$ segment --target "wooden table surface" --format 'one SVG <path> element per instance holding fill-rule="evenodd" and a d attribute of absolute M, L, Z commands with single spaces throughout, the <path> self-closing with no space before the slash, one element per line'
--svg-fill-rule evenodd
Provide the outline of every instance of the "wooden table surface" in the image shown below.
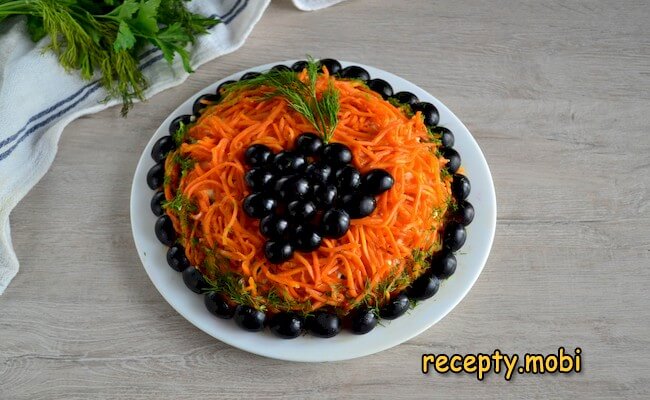
<path fill-rule="evenodd" d="M 0 399 L 362 398 L 641 398 L 650 396 L 650 221 L 648 184 L 650 180 L 650 7 L 646 1 L 408 1 L 352 0 L 319 12 L 301 13 L 286 1 L 274 1 L 241 49 L 201 67 L 187 82 L 135 107 L 127 119 L 120 118 L 118 107 L 75 121 L 66 128 L 52 169 L 19 205 L 11 216 L 13 238 L 21 270 L 0 301 Z M 164 301 L 141 268 L 129 227 L 129 196 L 131 179 L 141 151 L 162 120 L 190 95 L 207 85 L 241 69 L 279 60 L 301 57 L 305 54 L 357 61 L 385 69 L 414 82 L 446 103 L 469 128 L 485 153 L 493 174 L 498 199 L 498 221 L 494 246 L 487 265 L 472 291 L 446 318 L 416 338 L 382 353 L 344 362 L 307 364 L 284 362 L 249 354 L 219 342 L 191 325 Z M 420 373 L 422 353 L 490 353 L 497 348 L 506 353 L 555 353 L 560 346 L 583 349 L 583 370 L 580 374 L 517 375 L 510 381 L 491 373 L 482 383 L 469 374 Z"/>

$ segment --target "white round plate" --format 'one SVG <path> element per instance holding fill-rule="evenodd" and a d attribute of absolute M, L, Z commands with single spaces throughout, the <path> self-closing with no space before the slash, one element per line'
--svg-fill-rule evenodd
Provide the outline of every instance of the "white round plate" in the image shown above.
<path fill-rule="evenodd" d="M 204 306 L 203 297 L 192 292 L 185 287 L 180 274 L 169 267 L 166 261 L 166 248 L 157 239 L 154 233 L 154 225 L 156 218 L 150 210 L 150 200 L 154 193 L 146 184 L 147 171 L 155 164 L 150 155 L 154 141 L 168 134 L 168 127 L 172 119 L 182 114 L 191 114 L 194 101 L 201 94 L 214 92 L 220 83 L 227 80 L 235 80 L 248 71 L 266 71 L 277 63 L 264 65 L 234 74 L 205 88 L 186 101 L 165 120 L 152 137 L 143 152 L 136 169 L 132 185 L 130 209 L 133 235 L 138 252 L 145 269 L 151 280 L 167 302 L 178 312 L 194 325 L 208 334 L 228 344 L 246 351 L 268 357 L 285 360 L 311 362 L 344 360 L 369 355 L 395 346 L 416 336 L 436 323 L 452 310 L 464 297 L 476 281 L 486 262 L 493 242 L 496 222 L 496 199 L 492 178 L 486 161 L 478 145 L 462 122 L 440 101 L 412 83 L 385 71 L 358 63 L 341 62 L 342 66 L 359 65 L 366 69 L 373 78 L 381 78 L 390 83 L 395 91 L 409 91 L 418 96 L 420 100 L 430 102 L 436 106 L 440 115 L 440 125 L 449 128 L 455 135 L 455 148 L 461 156 L 463 166 L 472 183 L 472 190 L 468 200 L 474 205 L 476 217 L 468 228 L 466 244 L 457 255 L 458 267 L 455 274 L 449 279 L 443 282 L 438 293 L 432 298 L 421 302 L 406 314 L 393 321 L 382 321 L 383 326 L 378 326 L 367 335 L 354 335 L 345 331 L 333 338 L 327 339 L 318 338 L 307 335 L 291 340 L 283 340 L 276 337 L 266 329 L 262 332 L 254 333 L 246 332 L 237 327 L 232 320 L 221 320 L 210 314 Z M 288 60 L 280 63 L 290 65 L 297 60 Z"/>

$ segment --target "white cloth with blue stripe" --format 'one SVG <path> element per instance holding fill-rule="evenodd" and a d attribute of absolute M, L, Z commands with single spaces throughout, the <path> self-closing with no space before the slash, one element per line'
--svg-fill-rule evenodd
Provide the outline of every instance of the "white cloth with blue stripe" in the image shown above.
<path fill-rule="evenodd" d="M 18 261 L 11 243 L 9 220 L 9 213 L 47 171 L 54 160 L 58 141 L 64 127 L 78 117 L 97 112 L 119 103 L 116 99 L 102 104 L 107 94 L 96 82 L 83 81 L 76 73 L 65 73 L 51 53 L 42 53 L 43 41 L 35 45 L 27 36 L 23 20 L 16 19 L 0 26 L 0 120 L 0 295 L 18 271 Z M 211 29 L 211 34 L 200 37 L 192 52 L 192 66 L 195 68 L 219 56 L 233 51 L 241 46 L 271 0 L 195 0 L 188 4 L 191 9 L 206 15 L 218 15 L 223 22 Z M 173 66 L 169 66 L 156 49 L 143 53 L 141 66 L 151 85 L 145 94 L 147 98 L 184 81 L 188 76 L 177 57 Z M 337 3 L 343 0 L 293 0 L 295 6 L 302 10 L 315 10 Z"/>

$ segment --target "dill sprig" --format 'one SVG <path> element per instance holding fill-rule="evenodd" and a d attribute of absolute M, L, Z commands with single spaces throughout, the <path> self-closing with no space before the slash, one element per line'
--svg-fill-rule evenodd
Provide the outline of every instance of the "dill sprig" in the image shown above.
<path fill-rule="evenodd" d="M 227 86 L 224 91 L 226 96 L 243 90 L 261 86 L 271 87 L 272 91 L 266 96 L 269 98 L 279 96 L 283 97 L 288 103 L 290 107 L 303 116 L 318 132 L 326 143 L 330 141 L 338 123 L 338 115 L 340 107 L 340 95 L 331 78 L 326 89 L 318 96 L 316 92 L 316 84 L 320 67 L 317 61 L 309 57 L 307 63 L 307 82 L 299 80 L 299 73 L 292 71 L 273 70 L 251 79 L 237 82 Z"/>

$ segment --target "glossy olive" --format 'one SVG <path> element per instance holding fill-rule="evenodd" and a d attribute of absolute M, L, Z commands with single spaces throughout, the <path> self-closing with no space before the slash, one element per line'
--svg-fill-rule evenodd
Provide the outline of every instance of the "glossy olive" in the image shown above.
<path fill-rule="evenodd" d="M 439 121 L 439 113 L 437 109 L 433 104 L 426 102 L 419 102 L 412 105 L 411 108 L 414 113 L 420 111 L 423 117 L 423 120 L 426 126 L 435 126 Z"/>
<path fill-rule="evenodd" d="M 413 282 L 411 286 L 407 289 L 406 293 L 409 299 L 418 301 L 427 299 L 433 297 L 437 292 L 439 288 L 440 284 L 439 278 L 434 275 L 426 274 L 421 276 Z"/>
<path fill-rule="evenodd" d="M 413 93 L 405 91 L 401 91 L 393 95 L 392 97 L 399 102 L 399 103 L 408 105 L 412 105 L 418 102 L 420 102 L 419 101 L 418 97 L 413 94 Z"/>
<path fill-rule="evenodd" d="M 220 100 L 220 96 L 211 93 L 202 95 L 194 102 L 192 111 L 194 115 L 198 117 L 203 109 L 204 109 L 210 105 L 215 103 Z"/>
<path fill-rule="evenodd" d="M 296 250 L 303 252 L 310 252 L 315 250 L 319 248 L 322 242 L 322 238 L 311 225 L 298 225 L 293 228 L 295 229 L 290 230 L 290 238 L 291 242 Z"/>
<path fill-rule="evenodd" d="M 331 175 L 333 169 L 328 165 L 321 162 L 315 162 L 317 163 L 312 163 L 307 166 L 304 172 L 305 177 L 313 184 L 319 184 L 326 183 Z"/>
<path fill-rule="evenodd" d="M 190 262 L 186 256 L 185 250 L 183 246 L 179 244 L 175 244 L 169 248 L 166 255 L 166 259 L 169 266 L 176 271 L 181 272 L 190 266 Z"/>
<path fill-rule="evenodd" d="M 341 169 L 336 172 L 337 187 L 339 191 L 343 193 L 355 191 L 361 186 L 362 179 L 361 174 L 355 167 L 351 165 L 347 165 Z"/>
<path fill-rule="evenodd" d="M 448 160 L 446 167 L 449 173 L 453 174 L 457 172 L 461 165 L 461 159 L 459 154 L 454 149 L 450 148 L 442 148 L 441 152 L 444 158 Z"/>
<path fill-rule="evenodd" d="M 350 218 L 357 219 L 369 216 L 376 208 L 376 201 L 375 196 L 355 193 L 353 194 L 346 194 L 341 199 L 341 206 L 348 214 Z"/>
<path fill-rule="evenodd" d="M 270 71 L 277 72 L 284 72 L 291 71 L 291 68 L 287 67 L 289 66 L 278 64 L 280 65 L 276 65 L 271 68 Z"/>
<path fill-rule="evenodd" d="M 166 135 L 157 140 L 153 146 L 151 152 L 151 156 L 155 162 L 159 162 L 164 160 L 169 152 L 176 148 L 176 144 L 170 135 Z"/>
<path fill-rule="evenodd" d="M 305 156 L 312 156 L 318 154 L 323 144 L 321 137 L 314 133 L 310 132 L 306 132 L 298 136 L 295 141 L 295 152 L 301 154 Z"/>
<path fill-rule="evenodd" d="M 370 75 L 364 68 L 357 66 L 349 66 L 342 69 L 340 75 L 343 78 L 352 79 L 356 79 L 366 81 L 370 79 Z"/>
<path fill-rule="evenodd" d="M 330 75 L 336 75 L 340 73 L 342 69 L 340 62 L 334 59 L 329 58 L 327 59 L 321 59 L 319 62 L 319 66 L 322 67 L 326 67 Z"/>
<path fill-rule="evenodd" d="M 296 72 L 302 72 L 308 65 L 307 61 L 303 60 L 300 60 L 291 65 L 291 69 Z"/>
<path fill-rule="evenodd" d="M 335 185 L 327 184 L 315 184 L 312 189 L 312 198 L 318 209 L 325 210 L 330 208 L 334 205 L 337 195 L 338 191 Z"/>
<path fill-rule="evenodd" d="M 266 168 L 263 167 L 259 168 L 254 168 L 246 172 L 245 177 L 245 181 L 253 193 L 260 192 L 264 190 L 269 188 L 270 183 L 273 181 L 274 177 L 273 173 Z"/>
<path fill-rule="evenodd" d="M 455 251 L 459 250 L 464 244 L 466 240 L 466 231 L 464 226 L 454 221 L 450 221 L 444 228 L 443 244 L 445 248 Z"/>
<path fill-rule="evenodd" d="M 465 226 L 469 225 L 473 221 L 475 214 L 474 208 L 471 203 L 467 202 L 468 201 L 463 201 L 458 207 L 456 214 L 456 219 L 461 225 Z"/>
<path fill-rule="evenodd" d="M 456 199 L 460 201 L 465 200 L 469 196 L 471 189 L 471 185 L 469 180 L 466 176 L 459 174 L 453 174 L 453 180 L 451 185 L 452 193 Z"/>
<path fill-rule="evenodd" d="M 252 79 L 257 77 L 261 75 L 261 73 L 252 71 L 244 74 L 243 73 L 242 77 L 239 79 L 243 81 Z"/>
<path fill-rule="evenodd" d="M 275 199 L 265 194 L 259 193 L 255 193 L 248 196 L 244 199 L 243 206 L 244 212 L 249 216 L 255 218 L 261 218 L 271 213 L 276 209 L 277 203 Z"/>
<path fill-rule="evenodd" d="M 265 165 L 272 160 L 273 153 L 270 148 L 262 144 L 253 144 L 246 149 L 244 156 L 245 161 L 249 166 L 254 167 L 259 167 Z"/>
<path fill-rule="evenodd" d="M 307 327 L 312 335 L 323 338 L 330 338 L 336 336 L 341 330 L 341 320 L 337 315 L 328 313 L 323 311 L 317 311 L 313 316 L 307 319 Z"/>
<path fill-rule="evenodd" d="M 322 237 L 333 238 L 339 238 L 345 235 L 349 228 L 350 224 L 350 216 L 344 210 L 338 209 L 332 209 L 325 211 L 320 225 Z"/>
<path fill-rule="evenodd" d="M 273 166 L 275 170 L 283 174 L 288 174 L 297 172 L 301 172 L 306 166 L 306 161 L 303 155 L 298 154 L 293 152 L 286 151 L 282 151 L 273 156 Z"/>
<path fill-rule="evenodd" d="M 390 299 L 380 310 L 380 317 L 384 319 L 392 320 L 397 318 L 403 315 L 409 309 L 410 303 L 408 298 L 405 293 L 400 293 Z"/>
<path fill-rule="evenodd" d="M 156 216 L 160 216 L 164 214 L 163 204 L 166 200 L 166 198 L 164 192 L 162 190 L 155 193 L 151 200 L 150 206 L 152 211 Z"/>
<path fill-rule="evenodd" d="M 452 132 L 448 129 L 444 127 L 437 126 L 432 128 L 431 131 L 436 134 L 440 136 L 441 145 L 448 148 L 453 147 L 455 142 L 455 138 Z"/>
<path fill-rule="evenodd" d="M 177 235 L 171 220 L 168 215 L 163 215 L 157 219 L 154 229 L 156 236 L 161 243 L 167 246 L 172 246 L 176 240 Z"/>
<path fill-rule="evenodd" d="M 292 258 L 294 250 L 290 243 L 280 240 L 276 241 L 270 240 L 265 243 L 264 247 L 264 251 L 265 255 L 269 262 L 275 264 L 279 264 L 288 260 Z"/>
<path fill-rule="evenodd" d="M 367 86 L 372 90 L 381 95 L 383 99 L 387 99 L 393 95 L 393 90 L 390 84 L 384 80 L 379 78 L 375 79 L 367 80 Z"/>
<path fill-rule="evenodd" d="M 195 293 L 199 294 L 205 292 L 203 291 L 209 287 L 209 285 L 205 279 L 205 278 L 199 270 L 192 266 L 191 266 L 182 271 L 182 277 L 185 284 L 189 289 Z"/>
<path fill-rule="evenodd" d="M 173 119 L 169 126 L 169 134 L 172 135 L 176 133 L 180 128 L 181 124 L 185 126 L 189 125 L 192 121 L 193 118 L 192 115 L 182 115 Z"/>
<path fill-rule="evenodd" d="M 165 172 L 164 163 L 161 162 L 156 164 L 148 171 L 147 176 L 147 184 L 152 190 L 156 190 L 163 186 Z"/>
<path fill-rule="evenodd" d="M 270 330 L 277 336 L 284 339 L 292 339 L 301 335 L 304 329 L 304 319 L 296 314 L 285 312 L 281 312 L 270 318 L 268 325 Z"/>
<path fill-rule="evenodd" d="M 223 96 L 224 89 L 229 85 L 236 82 L 237 81 L 232 80 L 228 80 L 220 84 L 217 88 L 215 92 L 215 93 L 220 99 L 222 95 Z"/>
<path fill-rule="evenodd" d="M 457 267 L 457 260 L 454 254 L 451 251 L 447 250 L 436 256 L 431 260 L 430 265 L 430 269 L 431 273 L 441 279 L 445 279 L 453 275 Z"/>
<path fill-rule="evenodd" d="M 394 179 L 391 174 L 386 171 L 382 169 L 374 169 L 365 174 L 362 181 L 363 189 L 364 193 L 371 195 L 378 195 L 390 189 L 394 184 Z"/>
<path fill-rule="evenodd" d="M 272 239 L 278 239 L 283 237 L 287 232 L 289 226 L 289 222 L 284 217 L 278 216 L 274 214 L 269 214 L 261 219 L 260 224 L 260 232 L 266 237 Z"/>
<path fill-rule="evenodd" d="M 277 180 L 275 184 L 275 191 L 279 199 L 286 201 L 299 200 L 307 197 L 311 189 L 311 187 L 308 180 L 299 176 L 294 175 L 283 177 Z"/>
<path fill-rule="evenodd" d="M 332 167 L 341 167 L 351 162 L 352 160 L 352 153 L 349 147 L 341 143 L 330 143 L 322 147 L 322 161 L 323 161 Z"/>
<path fill-rule="evenodd" d="M 231 319 L 233 316 L 235 311 L 235 307 L 230 305 L 221 294 L 214 292 L 210 292 L 205 294 L 204 299 L 204 303 L 208 311 L 212 314 L 220 318 L 225 319 Z"/>
<path fill-rule="evenodd" d="M 256 332 L 260 331 L 264 329 L 264 324 L 266 316 L 264 312 L 245 305 L 239 305 L 235 310 L 234 314 L 233 319 L 238 326 L 244 330 L 252 332 Z"/>
<path fill-rule="evenodd" d="M 295 200 L 288 203 L 287 208 L 287 215 L 291 220 L 301 222 L 305 222 L 311 219 L 316 213 L 316 208 L 315 204 L 311 201 Z"/>
<path fill-rule="evenodd" d="M 378 318 L 374 310 L 363 307 L 356 310 L 351 314 L 350 321 L 350 330 L 355 334 L 365 334 L 373 330 L 377 326 L 378 322 Z"/>

